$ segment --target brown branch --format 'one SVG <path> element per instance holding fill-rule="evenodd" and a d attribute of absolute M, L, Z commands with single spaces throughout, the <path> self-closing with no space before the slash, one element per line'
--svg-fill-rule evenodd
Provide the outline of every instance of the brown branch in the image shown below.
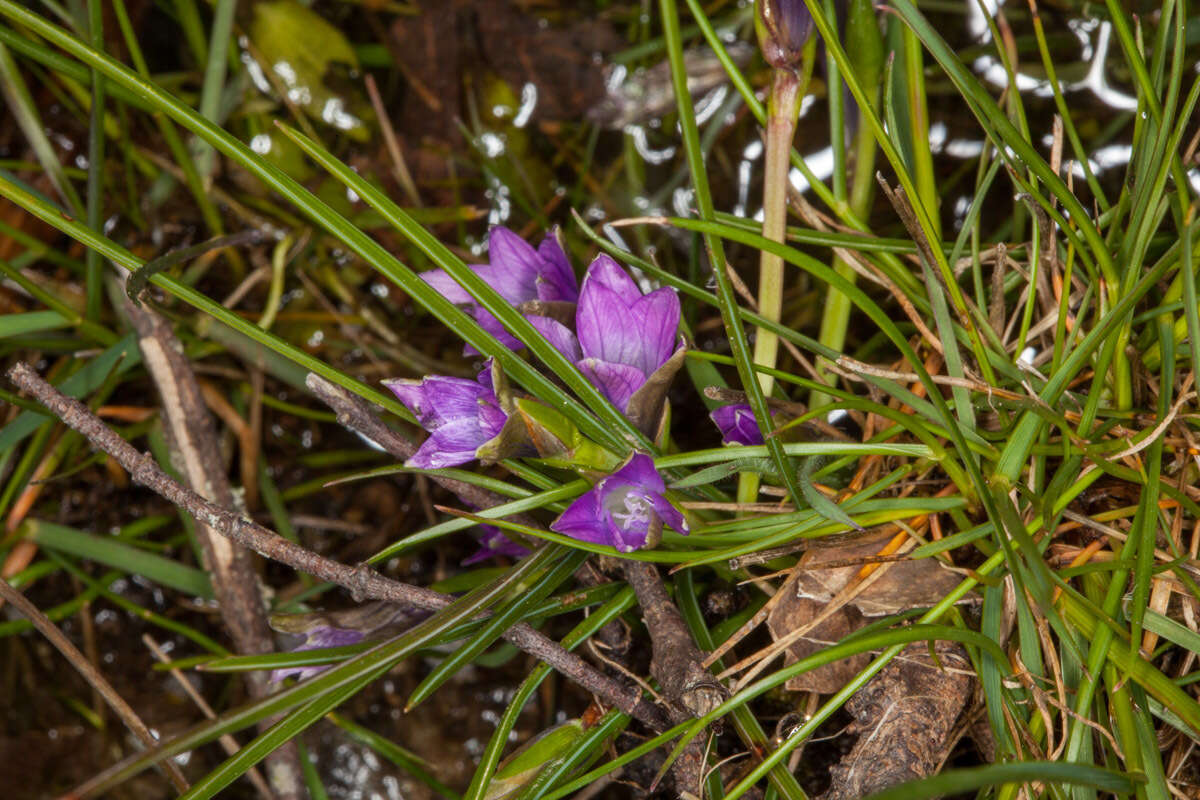
<path fill-rule="evenodd" d="M 702 664 L 703 656 L 693 639 L 681 614 L 668 595 L 657 567 L 651 563 L 625 559 L 622 564 L 626 580 L 637 596 L 652 643 L 651 674 L 658 682 L 671 707 L 672 720 L 678 723 L 709 713 L 729 696 L 722 685 Z M 682 798 L 703 796 L 702 785 L 706 758 L 704 741 L 695 737 L 671 766 L 677 794 Z"/>
<path fill-rule="evenodd" d="M 625 559 L 622 564 L 626 580 L 635 591 L 652 641 L 651 673 L 661 686 L 664 696 L 673 704 L 685 710 L 693 717 L 701 717 L 716 708 L 727 696 L 724 688 L 710 672 L 701 665 L 704 657 L 695 643 L 680 613 L 668 595 L 655 564 Z"/>
<path fill-rule="evenodd" d="M 137 332 L 143 359 L 162 399 L 164 429 L 173 459 L 188 486 L 204 498 L 222 507 L 235 508 L 235 496 L 221 459 L 214 423 L 191 365 L 169 323 L 161 315 L 127 300 L 124 307 Z M 252 553 L 229 540 L 201 521 L 197 526 L 197 537 L 201 544 L 223 622 L 230 633 L 238 653 L 261 654 L 274 651 L 273 637 L 267 623 L 262 592 Z M 290 742 L 268 755 L 268 771 L 274 791 L 283 800 L 305 797 L 298 751 Z M 264 673 L 255 671 L 244 674 L 251 697 L 266 697 L 271 691 Z M 264 730 L 274 722 L 266 719 L 260 727 Z M 242 450 L 245 455 L 247 444 L 243 438 Z"/>
<path fill-rule="evenodd" d="M 30 621 L 34 626 L 74 667 L 93 689 L 97 691 L 127 727 L 146 748 L 156 747 L 158 742 L 136 713 L 116 691 L 107 680 L 57 627 L 32 603 L 4 579 L 0 579 L 0 596 Z M 190 786 L 173 761 L 164 761 L 163 765 L 174 787 L 181 792 L 186 792 Z"/>
<path fill-rule="evenodd" d="M 318 578 L 348 588 L 356 599 L 379 599 L 437 611 L 453 603 L 454 597 L 389 579 L 363 563 L 354 568 L 316 554 L 239 515 L 210 502 L 168 477 L 148 454 L 141 454 L 76 400 L 63 395 L 22 362 L 9 369 L 9 378 L 73 429 L 83 434 L 93 446 L 109 454 L 129 472 L 131 477 L 223 535 L 261 555 Z M 621 685 L 525 623 L 510 627 L 503 638 L 544 662 L 612 706 L 656 729 L 666 728 L 665 716 L 652 704 L 642 699 L 638 690 Z"/>
<path fill-rule="evenodd" d="M 336 413 L 339 424 L 364 436 L 381 447 L 388 454 L 401 461 L 407 460 L 417 451 L 417 445 L 384 424 L 366 401 L 343 388 L 314 373 L 309 373 L 306 379 L 306 387 Z M 460 498 L 463 502 L 476 509 L 482 510 L 508 502 L 508 498 L 461 480 L 439 476 L 428 476 L 435 482 Z M 540 527 L 535 519 L 513 514 L 510 519 L 521 524 Z"/>

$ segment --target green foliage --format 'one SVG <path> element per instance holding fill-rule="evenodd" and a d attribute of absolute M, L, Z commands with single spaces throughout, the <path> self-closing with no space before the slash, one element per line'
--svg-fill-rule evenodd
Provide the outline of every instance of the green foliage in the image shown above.
<path fill-rule="evenodd" d="M 5 218 L 2 275 L 19 309 L 0 318 L 0 343 L 6 362 L 34 355 L 61 391 L 114 415 L 122 436 L 161 445 L 161 430 L 120 403 L 148 394 L 136 338 L 122 312 L 120 279 L 150 264 L 151 301 L 177 325 L 188 357 L 228 387 L 224 423 L 242 417 L 240 480 L 257 487 L 279 533 L 305 541 L 294 520 L 309 497 L 418 473 L 327 442 L 272 461 L 261 438 L 263 407 L 335 438 L 339 423 L 300 392 L 310 370 L 385 410 L 388 424 L 409 425 L 413 417 L 375 382 L 381 377 L 466 372 L 460 342 L 495 360 L 513 385 L 521 448 L 506 440 L 485 453 L 489 468 L 427 471 L 499 494 L 506 503 L 424 522 L 415 511 L 367 562 L 420 558 L 483 521 L 539 546 L 515 564 L 439 574 L 441 590 L 466 593 L 411 629 L 381 642 L 297 653 L 230 656 L 208 634 L 114 592 L 112 581 L 133 575 L 179 598 L 211 596 L 186 530 L 160 509 L 105 530 L 52 522 L 58 487 L 104 469 L 82 440 L 19 397 L 0 434 L 0 508 L 9 527 L 0 555 L 41 548 L 11 579 L 19 587 L 77 580 L 75 594 L 46 608 L 54 620 L 101 600 L 187 641 L 179 662 L 219 673 L 325 663 L 329 670 L 180 733 L 102 774 L 91 790 L 104 793 L 159 760 L 278 717 L 184 796 L 213 798 L 278 746 L 325 717 L 439 794 L 454 796 L 424 759 L 334 710 L 405 660 L 428 665 L 406 700 L 410 708 L 454 689 L 454 680 L 513 655 L 500 638 L 517 621 L 539 626 L 575 650 L 620 616 L 636 617 L 634 592 L 620 582 L 578 587 L 573 577 L 591 555 L 617 552 L 546 531 L 545 524 L 635 450 L 651 454 L 693 529 L 628 557 L 670 566 L 677 605 L 701 649 L 712 650 L 769 601 L 759 583 L 796 566 L 801 548 L 834 547 L 868 527 L 908 533 L 911 557 L 956 566 L 960 584 L 935 604 L 883 619 L 810 657 L 727 679 L 731 696 L 717 710 L 621 750 L 614 737 L 635 723 L 616 711 L 569 719 L 505 756 L 525 711 L 548 691 L 549 666 L 534 664 L 500 716 L 463 798 L 563 798 L 659 746 L 676 756 L 717 719 L 729 720 L 724 740 L 757 754 L 721 790 L 732 799 L 766 784 L 771 797 L 805 797 L 788 759 L 912 642 L 956 641 L 970 656 L 996 744 L 996 764 L 942 772 L 876 796 L 921 797 L 976 790 L 989 796 L 1166 796 L 1165 729 L 1200 738 L 1200 707 L 1193 694 L 1200 640 L 1182 608 L 1200 602 L 1189 532 L 1199 524 L 1196 381 L 1200 363 L 1195 150 L 1197 18 L 1175 0 L 1135 19 L 1117 2 L 1055 9 L 1111 27 L 1114 45 L 1102 67 L 1130 92 L 1137 110 L 1094 112 L 1060 79 L 1081 74 L 1071 40 L 1044 26 L 1036 6 L 1006 6 L 983 43 L 950 43 L 945 34 L 960 12 L 935 3 L 894 0 L 881 20 L 869 2 L 853 0 L 842 32 L 832 3 L 807 3 L 825 50 L 821 127 L 806 123 L 790 162 L 811 185 L 815 213 L 798 206 L 782 241 L 767 240 L 755 219 L 723 209 L 741 147 L 767 124 L 761 61 L 739 69 L 723 32 L 753 38 L 750 10 L 663 0 L 647 23 L 638 4 L 613 4 L 606 13 L 626 23 L 632 47 L 613 60 L 668 71 L 676 103 L 646 135 L 679 153 L 650 164 L 634 134 L 603 133 L 588 123 L 517 124 L 518 87 L 489 71 L 468 91 L 473 155 L 454 154 L 439 206 L 398 205 L 389 178 L 361 169 L 365 153 L 383 150 L 381 125 L 352 82 L 364 44 L 312 9 L 286 0 L 257 4 L 240 20 L 232 2 L 175 4 L 186 76 L 153 71 L 124 2 L 114 3 L 115 31 L 102 31 L 98 3 L 40 10 L 0 0 L 0 82 L 29 160 L 0 163 L 0 197 L 84 248 Z M 563 222 L 573 263 L 598 249 L 680 294 L 691 347 L 663 431 L 644 435 L 468 263 L 484 227 L 463 200 L 488 190 L 517 210 L 509 224 Z M 777 739 L 763 731 L 790 678 L 858 652 L 873 654 L 868 666 Z M 205 240 L 247 228 L 282 232 L 247 265 L 241 254 L 152 253 L 143 244 L 177 206 Z M 718 447 L 702 415 L 721 398 L 744 399 L 764 423 L 782 402 L 798 420 L 757 447 Z M 706 42 L 733 88 L 715 117 L 701 123 L 688 93 L 689 47 Z M 765 251 L 786 263 L 779 322 L 751 309 L 740 272 Z M 417 274 L 441 268 L 528 348 L 514 353 Z M 36 98 L 50 97 L 89 132 L 87 170 L 64 161 Z M 980 152 L 947 168 L 929 135 L 931 116 L 952 105 L 971 114 L 953 121 Z M 705 591 L 738 582 L 745 607 L 714 621 L 700 609 Z M 769 368 L 754 363 L 751 342 L 769 332 L 787 348 Z M 807 160 L 829 123 L 832 176 L 820 181 Z M 1124 169 L 1088 162 L 1110 139 L 1130 144 Z M 255 58 L 283 96 L 245 88 Z M 849 442 L 821 425 L 832 408 L 851 415 Z M 1003 92 L 969 67 L 984 55 L 1001 67 Z M 224 291 L 262 280 L 256 308 Z M 308 582 L 296 603 L 318 604 L 329 587 Z M 1045 80 L 1044 102 L 1016 84 L 1033 73 Z M 0 637 L 27 633 L 25 623 L 5 622 Z"/>

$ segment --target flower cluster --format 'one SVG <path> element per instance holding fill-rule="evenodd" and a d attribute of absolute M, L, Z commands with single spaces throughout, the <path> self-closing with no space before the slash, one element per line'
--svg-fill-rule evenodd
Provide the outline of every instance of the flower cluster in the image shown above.
<path fill-rule="evenodd" d="M 590 263 L 580 287 L 555 232 L 547 236 L 536 249 L 507 228 L 495 227 L 489 234 L 490 263 L 469 266 L 471 270 L 515 308 L 609 400 L 641 430 L 652 435 L 663 418 L 666 388 L 684 360 L 685 346 L 679 334 L 681 304 L 674 290 L 665 287 L 644 294 L 633 279 L 611 258 L 603 254 Z M 498 366 L 490 358 L 476 379 L 432 375 L 419 380 L 393 380 L 384 382 L 430 434 L 406 465 L 429 470 L 460 465 L 478 458 L 488 461 L 523 453 L 529 442 L 546 441 L 526 429 L 538 423 L 525 400 L 515 400 L 504 388 Z M 583 541 L 610 545 L 623 552 L 655 544 L 664 526 L 687 534 L 687 521 L 664 496 L 665 486 L 648 455 L 636 454 L 574 503 L 550 528 Z M 522 344 L 505 330 L 497 318 L 479 305 L 447 272 L 436 270 L 420 274 L 425 282 L 466 311 L 505 347 L 516 350 Z M 493 555 L 518 555 L 526 551 L 492 528 L 475 560 Z M 610 469 L 615 458 L 609 454 L 607 464 L 579 464 L 589 469 Z"/>

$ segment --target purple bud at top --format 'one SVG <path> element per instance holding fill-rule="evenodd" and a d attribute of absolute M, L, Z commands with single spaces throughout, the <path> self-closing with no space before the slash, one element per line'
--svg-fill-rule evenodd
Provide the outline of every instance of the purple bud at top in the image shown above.
<path fill-rule="evenodd" d="M 665 525 L 682 534 L 690 532 L 685 517 L 664 497 L 665 485 L 649 456 L 640 453 L 633 455 L 627 463 L 614 473 L 602 479 L 589 491 L 575 500 L 569 508 L 549 527 L 553 530 L 579 540 L 612 546 L 622 553 L 645 547 L 652 533 L 656 533 Z"/>
<path fill-rule="evenodd" d="M 478 448 L 499 434 L 507 419 L 507 414 L 501 409 L 492 384 L 492 362 L 490 358 L 476 380 L 444 376 L 429 376 L 419 381 L 399 379 L 383 382 L 416 417 L 418 422 L 430 435 L 413 456 L 406 461 L 406 466 L 425 469 L 433 469 L 461 465 L 474 459 Z"/>
<path fill-rule="evenodd" d="M 575 302 L 579 296 L 575 276 L 554 232 L 548 234 L 536 250 L 508 228 L 497 226 L 489 231 L 489 265 L 470 265 L 470 269 L 508 302 L 515 306 L 533 300 Z M 516 349 L 522 346 L 492 314 L 482 309 L 476 302 L 448 273 L 440 269 L 421 273 L 419 277 L 456 305 L 465 306 L 480 325 L 507 347 Z"/>
<path fill-rule="evenodd" d="M 721 433 L 723 441 L 727 444 L 750 445 L 762 445 L 764 441 L 755 417 L 749 405 L 745 404 L 733 404 L 719 407 L 711 412 L 710 417 L 717 426 Z"/>
<path fill-rule="evenodd" d="M 799 67 L 803 49 L 811 35 L 814 26 L 812 17 L 805 0 L 755 0 L 755 27 L 763 57 L 771 67 L 778 69 L 795 69 Z"/>

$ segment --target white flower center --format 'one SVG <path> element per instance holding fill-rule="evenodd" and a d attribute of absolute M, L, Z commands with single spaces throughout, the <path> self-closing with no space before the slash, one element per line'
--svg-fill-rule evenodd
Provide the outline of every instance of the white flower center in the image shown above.
<path fill-rule="evenodd" d="M 627 491 L 620 499 L 625 511 L 612 510 L 612 516 L 623 530 L 630 530 L 634 525 L 645 527 L 650 523 L 653 509 L 647 498 Z"/>

